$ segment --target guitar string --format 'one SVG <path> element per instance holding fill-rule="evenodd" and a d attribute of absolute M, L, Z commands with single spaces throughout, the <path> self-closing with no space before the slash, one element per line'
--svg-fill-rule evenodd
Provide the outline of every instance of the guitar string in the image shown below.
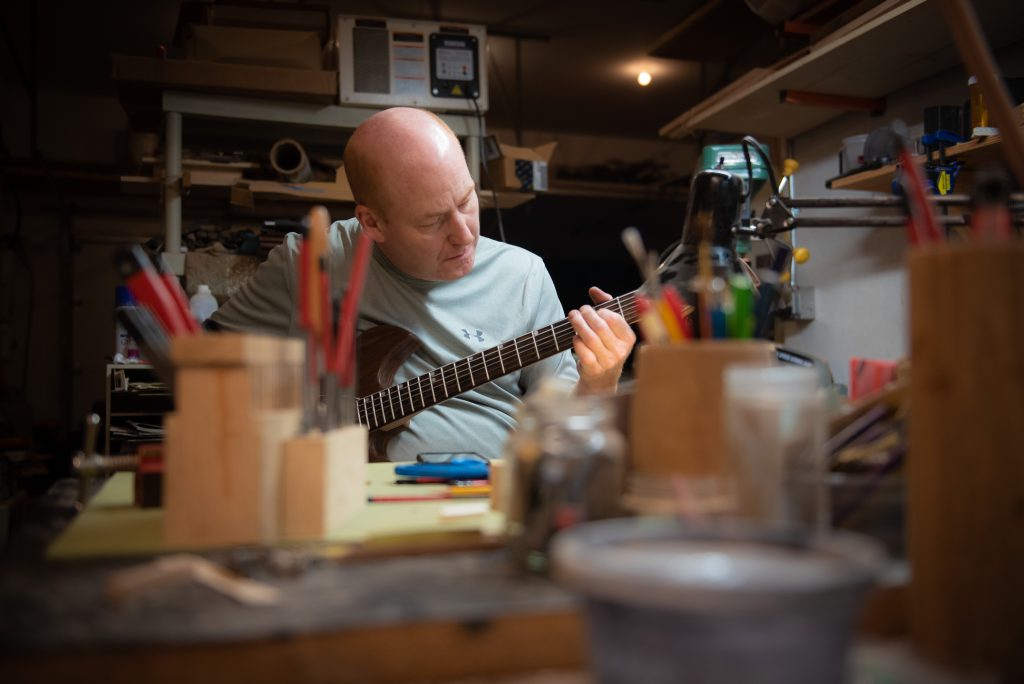
<path fill-rule="evenodd" d="M 482 369 L 478 367 L 487 364 L 486 378 L 491 370 L 497 371 L 494 359 L 488 360 L 485 355 L 488 351 L 499 350 L 500 358 L 511 361 L 516 352 L 507 353 L 507 347 L 514 341 L 510 340 L 502 344 L 446 365 L 366 396 L 357 398 L 357 414 L 362 407 L 361 418 L 366 418 L 368 427 L 371 415 L 366 409 L 365 401 L 371 400 L 373 426 L 375 429 L 390 422 L 394 422 L 395 418 L 389 420 L 385 412 L 383 422 L 378 421 L 378 412 L 376 406 L 372 401 L 376 395 L 386 395 L 390 405 L 394 403 L 394 398 L 398 399 L 398 412 L 403 417 L 440 402 L 424 402 L 418 408 L 412 393 L 412 383 L 415 382 L 421 391 L 423 379 L 427 377 L 432 389 L 437 387 L 436 380 L 431 377 L 435 373 L 444 374 L 446 378 L 456 376 L 460 384 L 464 379 L 469 386 L 466 391 L 489 380 L 478 381 L 477 376 Z M 554 330 L 546 335 L 547 341 L 542 342 L 537 349 L 543 349 L 539 357 L 522 366 L 530 365 L 561 351 L 568 350 L 571 343 L 571 338 L 564 340 L 565 344 L 560 344 L 559 338 L 565 336 L 572 328 L 572 324 L 565 319 L 539 331 Z M 635 298 L 621 307 L 626 318 L 631 318 L 636 311 Z M 618 306 L 619 302 L 613 300 L 598 308 L 611 308 L 607 305 Z M 475 356 L 482 356 L 475 370 L 473 361 Z M 532 333 L 515 338 L 516 343 L 522 338 L 532 338 Z M 402 396 L 403 384 L 408 398 L 407 402 Z M 500 373 L 489 379 L 495 379 L 510 373 Z M 453 372 L 445 372 L 450 366 Z M 440 401 L 451 398 L 450 394 Z M 460 370 L 460 365 L 465 366 L 465 370 Z M 505 347 L 506 351 L 500 351 L 500 347 Z"/>
<path fill-rule="evenodd" d="M 505 359 L 511 360 L 516 354 L 514 348 L 512 353 L 507 353 L 507 348 L 511 343 L 514 347 L 521 338 L 532 338 L 534 333 L 530 333 L 443 366 L 428 373 L 419 375 L 385 389 L 357 399 L 357 411 L 362 403 L 363 415 L 369 417 L 365 404 L 366 399 L 371 401 L 377 395 L 386 395 L 390 406 L 397 397 L 402 417 L 440 402 L 421 402 L 421 406 L 417 407 L 412 392 L 412 383 L 416 382 L 418 391 L 422 391 L 423 378 L 427 377 L 433 391 L 437 386 L 436 381 L 431 377 L 435 373 L 444 374 L 444 378 L 451 376 L 460 384 L 465 379 L 470 386 L 467 390 L 514 371 L 499 373 L 492 378 L 489 373 L 492 369 L 497 373 L 498 368 L 494 366 L 495 358 L 487 359 L 486 352 L 498 350 L 498 361 L 503 365 Z M 568 350 L 572 338 L 561 340 L 573 328 L 566 318 L 561 321 L 539 330 L 547 332 L 548 341 L 544 341 L 537 349 L 544 348 L 539 357 L 526 364 L 521 364 L 520 368 L 530 365 L 561 351 Z M 628 320 L 636 313 L 635 293 L 629 293 L 615 300 L 602 303 L 594 308 L 600 309 L 618 307 Z M 476 375 L 483 369 L 488 380 L 478 381 Z M 402 398 L 402 388 L 404 384 L 409 402 Z M 477 355 L 482 357 L 477 363 L 478 368 L 474 371 L 474 359 Z M 377 424 L 376 405 L 372 404 L 374 412 L 373 421 Z M 452 367 L 452 373 L 446 373 L 447 367 Z M 460 364 L 464 365 L 466 370 L 460 370 Z M 385 425 L 389 422 L 385 413 Z M 564 349 L 559 342 L 565 341 Z M 446 393 L 445 400 L 452 397 Z M 486 365 L 486 370 L 478 367 Z M 393 398 L 392 391 L 398 396 Z"/>
<path fill-rule="evenodd" d="M 412 383 L 416 382 L 418 390 L 422 393 L 422 382 L 426 377 L 432 391 L 436 388 L 436 381 L 433 377 L 433 373 L 444 374 L 444 378 L 454 377 L 460 385 L 464 380 L 470 386 L 467 390 L 503 376 L 570 348 L 572 339 L 559 340 L 574 329 L 567 318 L 541 329 L 541 335 L 547 333 L 546 340 L 539 343 L 540 356 L 512 371 L 504 372 L 504 361 L 519 360 L 518 341 L 534 337 L 538 331 L 526 334 L 456 361 L 374 393 L 357 398 L 357 416 L 361 407 L 368 426 L 371 415 L 366 409 L 366 401 L 371 401 L 377 395 L 387 395 L 389 402 L 393 402 L 392 391 L 397 395 L 399 412 L 403 417 L 440 402 L 424 402 L 417 408 L 412 391 Z M 636 293 L 632 292 L 595 306 L 598 310 L 617 307 L 628 321 L 637 311 Z M 383 424 L 377 421 L 377 412 L 374 406 L 372 416 L 375 428 L 389 423 L 385 414 Z M 486 379 L 478 382 L 476 376 L 483 369 Z M 492 371 L 497 372 L 499 368 L 494 366 L 496 359 L 503 372 L 491 376 Z M 402 398 L 402 385 L 405 385 L 408 401 Z M 487 354 L 496 350 L 497 354 L 488 361 Z M 474 359 L 478 355 L 480 359 L 474 371 Z M 448 367 L 452 367 L 452 373 L 445 373 Z M 509 346 L 513 347 L 512 352 L 507 351 Z M 442 401 L 451 397 L 448 393 Z M 466 370 L 460 370 L 460 365 L 464 366 Z"/>
<path fill-rule="evenodd" d="M 426 377 L 435 373 L 444 373 L 445 379 L 457 377 L 460 384 L 464 382 L 470 385 L 483 384 L 489 380 L 478 381 L 477 377 L 480 372 L 485 372 L 485 379 L 493 373 L 492 380 L 506 375 L 510 372 L 498 372 L 507 360 L 510 364 L 517 356 L 515 347 L 522 338 L 530 338 L 533 334 L 526 334 L 502 344 L 463 358 L 434 370 L 414 377 L 381 390 L 376 393 L 383 394 L 393 391 L 397 394 L 401 392 L 401 386 L 416 382 L 418 386 L 425 379 L 436 389 L 438 381 Z M 553 325 L 556 331 L 553 337 L 548 331 L 551 327 L 540 329 L 547 338 L 538 345 L 541 350 L 540 357 L 520 366 L 520 368 L 542 360 L 555 353 L 569 350 L 572 338 L 564 339 L 572 329 L 572 324 L 563 321 Z M 622 307 L 624 312 L 628 310 L 627 318 L 635 313 L 635 304 L 631 303 Z M 486 353 L 498 350 L 498 354 L 492 354 L 488 357 Z M 406 402 L 402 398 L 403 410 Z M 411 404 L 415 409 L 415 402 Z"/>

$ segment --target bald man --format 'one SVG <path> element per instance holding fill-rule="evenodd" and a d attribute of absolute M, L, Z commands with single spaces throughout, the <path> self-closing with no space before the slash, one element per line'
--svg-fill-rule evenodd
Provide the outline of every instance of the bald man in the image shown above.
<path fill-rule="evenodd" d="M 424 344 L 395 375 L 399 383 L 565 318 L 552 282 L 540 258 L 520 248 L 479 236 L 479 200 L 461 146 L 449 128 L 433 114 L 410 108 L 392 108 L 376 114 L 356 129 L 345 148 L 344 165 L 356 202 L 354 218 L 332 224 L 329 236 L 333 271 L 344 283 L 360 231 L 365 231 L 375 244 L 359 315 L 359 332 L 381 323 L 401 327 L 415 334 Z M 635 335 L 619 314 L 586 306 L 568 313 L 576 334 L 573 345 L 576 359 L 567 351 L 497 379 L 420 412 L 387 446 L 390 460 L 414 460 L 418 453 L 434 451 L 475 451 L 489 457 L 499 457 L 523 396 L 547 376 L 560 376 L 576 383 L 579 393 L 614 392 L 624 363 L 635 342 Z M 273 250 L 251 281 L 212 316 L 215 327 L 299 335 L 296 305 L 297 235 Z M 591 296 L 597 303 L 611 296 L 591 287 Z"/>

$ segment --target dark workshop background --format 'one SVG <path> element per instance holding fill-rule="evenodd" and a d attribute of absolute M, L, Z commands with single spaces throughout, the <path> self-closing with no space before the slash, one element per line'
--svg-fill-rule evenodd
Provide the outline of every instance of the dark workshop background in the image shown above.
<path fill-rule="evenodd" d="M 111 78 L 111 53 L 152 56 L 161 44 L 171 49 L 180 3 L 175 0 L 89 2 L 61 0 L 19 0 L 0 5 L 0 365 L 1 439 L 33 439 L 32 452 L 67 454 L 85 413 L 103 401 L 104 367 L 113 353 L 114 251 L 121 245 L 163 237 L 163 212 L 158 196 L 126 194 L 118 178 L 134 172 L 129 154 L 131 128 Z M 338 13 L 472 22 L 488 26 L 489 130 L 506 143 L 532 145 L 557 139 L 551 185 L 568 178 L 593 184 L 590 192 L 551 192 L 503 214 L 507 239 L 544 257 L 566 308 L 580 305 L 592 283 L 618 294 L 638 285 L 638 277 L 619 240 L 621 228 L 635 224 L 652 247 L 665 248 L 681 231 L 687 185 L 700 143 L 729 137 L 670 141 L 659 138 L 657 129 L 752 66 L 775 61 L 794 47 L 767 28 L 754 40 L 721 33 L 712 62 L 647 57 L 667 32 L 700 6 L 700 0 L 497 2 L 396 0 L 387 2 L 329 2 Z M 830 360 L 838 380 L 845 380 L 845 359 L 854 354 L 892 359 L 904 353 L 903 231 L 844 229 L 809 233 L 803 242 L 814 255 L 801 276 L 818 289 L 817 321 L 787 328 L 787 342 Z M 887 98 L 888 110 L 883 120 L 847 113 L 788 142 L 802 166 L 795 183 L 801 196 L 824 195 L 823 180 L 836 174 L 836 157 L 842 137 L 867 132 L 897 116 L 914 125 L 926 104 L 962 101 L 967 76 L 957 67 Z M 183 224 L 201 220 L 258 224 L 264 216 L 298 216 L 305 208 L 295 203 L 259 203 L 257 212 L 231 207 L 223 198 L 191 196 L 185 198 Z M 223 144 L 266 149 L 288 131 L 235 125 L 230 132 L 198 128 L 185 121 L 185 145 L 217 135 Z M 1019 23 L 993 41 L 1007 76 L 1024 75 L 1024 36 Z M 634 82 L 638 65 L 648 65 L 655 80 L 645 89 Z M 340 156 L 344 133 L 314 141 Z M 497 236 L 494 212 L 483 212 L 484 235 Z M 40 465 L 41 476 L 65 466 Z"/>

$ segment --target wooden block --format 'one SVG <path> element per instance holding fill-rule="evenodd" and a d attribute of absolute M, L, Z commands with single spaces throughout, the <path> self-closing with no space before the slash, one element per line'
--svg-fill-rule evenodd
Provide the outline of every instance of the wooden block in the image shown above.
<path fill-rule="evenodd" d="M 491 509 L 497 511 L 504 511 L 505 494 L 504 489 L 506 483 L 504 478 L 506 469 L 506 461 L 503 459 L 492 459 L 489 465 L 489 480 L 491 485 L 490 502 Z"/>
<path fill-rule="evenodd" d="M 164 537 L 170 543 L 200 546 L 258 541 L 261 536 L 259 474 L 252 455 L 259 453 L 259 444 L 249 404 L 249 377 L 243 368 L 213 370 L 185 368 L 177 371 L 177 411 L 166 420 L 166 448 L 164 494 Z"/>
<path fill-rule="evenodd" d="M 281 364 L 289 366 L 303 363 L 305 346 L 301 339 L 237 333 L 221 333 L 214 335 L 180 336 L 173 339 L 171 347 L 171 359 L 178 367 L 223 366 L 243 366 Z"/>
<path fill-rule="evenodd" d="M 285 444 L 281 471 L 279 529 L 281 537 L 286 539 L 321 538 L 338 527 L 366 504 L 368 493 L 367 481 L 368 439 L 366 428 L 358 425 L 294 438 Z"/>
<path fill-rule="evenodd" d="M 1024 412 L 1024 245 L 1019 240 L 1005 245 L 945 244 L 915 251 L 909 258 L 911 301 L 911 360 L 908 479 L 908 541 L 912 571 L 908 605 L 911 640 L 919 654 L 955 670 L 996 673 L 1001 681 L 1016 681 L 1010 668 L 1020 668 L 1024 644 L 1024 593 L 1020 587 L 1024 571 L 1024 463 L 1020 434 Z"/>
<path fill-rule="evenodd" d="M 767 342 L 716 340 L 670 345 L 644 345 L 638 349 L 636 389 L 630 415 L 630 465 L 634 474 L 660 476 L 676 474 L 694 478 L 716 477 L 731 472 L 723 430 L 722 410 L 722 374 L 727 365 L 736 363 L 770 365 L 776 362 L 773 345 Z"/>
<path fill-rule="evenodd" d="M 280 538 L 279 523 L 279 507 L 281 499 L 282 465 L 285 444 L 300 432 L 302 413 L 300 409 L 281 409 L 272 411 L 263 411 L 259 418 L 260 450 L 259 454 L 261 518 L 261 539 L 266 543 Z"/>
<path fill-rule="evenodd" d="M 245 367 L 186 368 L 179 369 L 177 376 L 177 412 L 167 418 L 164 487 L 164 534 L 166 542 L 190 546 L 207 546 L 268 541 L 276 537 L 277 482 L 281 443 L 297 432 L 301 417 L 299 409 L 260 412 L 252 408 L 252 373 Z"/>

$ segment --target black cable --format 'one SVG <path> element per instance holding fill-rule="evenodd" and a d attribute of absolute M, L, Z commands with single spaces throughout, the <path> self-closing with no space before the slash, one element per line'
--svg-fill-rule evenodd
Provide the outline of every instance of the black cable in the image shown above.
<path fill-rule="evenodd" d="M 748 175 L 752 188 L 752 166 L 748 149 L 751 145 L 757 152 L 765 166 L 769 177 L 769 181 L 771 185 L 770 190 L 773 196 L 778 195 L 778 185 L 771 160 L 764 151 L 760 143 L 754 137 L 747 135 L 742 140 L 742 145 L 748 169 Z M 751 191 L 748 187 L 748 193 Z"/>
<path fill-rule="evenodd" d="M 501 210 L 499 206 L 496 188 L 490 177 L 483 143 L 484 137 L 483 135 L 484 125 L 482 114 L 478 104 L 477 97 L 473 97 L 472 100 L 476 113 L 478 124 L 480 160 L 485 179 L 492 192 L 494 207 L 496 214 L 500 239 L 503 242 L 507 242 L 504 230 Z"/>

